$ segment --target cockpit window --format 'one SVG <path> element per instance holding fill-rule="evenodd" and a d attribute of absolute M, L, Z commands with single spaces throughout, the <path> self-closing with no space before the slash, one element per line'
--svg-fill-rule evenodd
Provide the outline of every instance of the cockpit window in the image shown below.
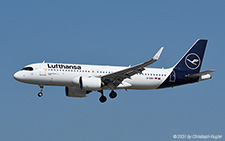
<path fill-rule="evenodd" d="M 21 70 L 33 71 L 33 68 L 31 67 L 25 67 Z"/>

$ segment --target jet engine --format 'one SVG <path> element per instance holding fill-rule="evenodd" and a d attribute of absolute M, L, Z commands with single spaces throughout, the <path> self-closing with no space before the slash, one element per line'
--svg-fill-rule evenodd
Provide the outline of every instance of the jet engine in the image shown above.
<path fill-rule="evenodd" d="M 73 79 L 73 83 L 77 88 L 78 86 L 81 90 L 85 89 L 83 90 L 97 90 L 101 89 L 103 82 L 102 84 L 101 78 L 93 77 L 89 76 L 91 77 L 77 77 Z"/>
<path fill-rule="evenodd" d="M 65 87 L 66 96 L 71 97 L 86 97 L 86 94 L 90 93 L 92 91 L 82 90 L 81 89 L 74 87 Z"/>

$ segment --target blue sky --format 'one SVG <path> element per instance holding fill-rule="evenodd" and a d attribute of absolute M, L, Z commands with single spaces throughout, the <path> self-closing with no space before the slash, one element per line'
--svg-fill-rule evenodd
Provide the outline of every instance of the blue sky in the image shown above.
<path fill-rule="evenodd" d="M 225 34 L 224 1 L 192 0 L 188 1 L 158 1 L 154 2 L 148 1 L 0 1 L 0 27 L 1 67 L 0 130 L 0 140 L 17 140 L 30 141 L 51 140 L 58 141 L 65 140 L 70 141 L 74 140 L 85 141 L 95 140 L 104 141 L 127 140 L 131 141 L 144 140 L 173 140 L 173 135 L 185 134 L 211 135 L 225 135 L 224 118 L 225 120 L 224 69 L 224 40 Z M 39 90 L 38 86 L 20 83 L 13 79 L 13 74 L 27 64 L 45 61 L 53 62 L 110 65 L 116 65 L 125 66 L 138 64 L 151 58 L 161 46 L 165 47 L 162 55 L 159 60 L 149 67 L 171 67 L 176 63 L 195 41 L 200 38 L 209 39 L 203 63 L 202 70 L 216 69 L 211 80 L 189 85 L 166 89 L 141 91 L 133 90 L 118 90 L 118 97 L 114 100 L 109 100 L 102 105 L 98 100 L 100 93 L 94 92 L 82 99 L 78 98 L 69 98 L 65 96 L 64 87 L 45 87 L 43 98 L 36 97 Z M 110 91 L 104 91 L 107 96 Z"/>

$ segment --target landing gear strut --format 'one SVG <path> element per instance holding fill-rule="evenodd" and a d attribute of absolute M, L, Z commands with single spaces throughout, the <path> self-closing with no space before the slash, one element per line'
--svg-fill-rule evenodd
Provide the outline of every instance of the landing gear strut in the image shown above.
<path fill-rule="evenodd" d="M 39 97 L 42 97 L 43 95 L 42 90 L 43 92 L 43 87 L 44 86 L 40 85 L 40 92 L 38 94 Z"/>
<path fill-rule="evenodd" d="M 101 93 L 101 97 L 99 99 L 100 102 L 103 103 L 107 100 L 107 96 L 106 98 L 103 94 L 103 90 L 99 90 L 101 91 L 97 91 Z"/>
<path fill-rule="evenodd" d="M 109 95 L 110 98 L 114 99 L 117 95 L 117 93 L 116 92 L 112 90 Z"/>

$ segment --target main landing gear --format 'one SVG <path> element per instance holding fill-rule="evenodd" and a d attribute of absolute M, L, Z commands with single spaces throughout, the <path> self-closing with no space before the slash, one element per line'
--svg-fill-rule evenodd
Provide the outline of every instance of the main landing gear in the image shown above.
<path fill-rule="evenodd" d="M 107 100 L 107 97 L 104 96 L 103 91 L 104 90 L 99 90 L 101 91 L 97 91 L 101 93 L 101 97 L 99 99 L 100 102 L 103 103 Z"/>
<path fill-rule="evenodd" d="M 38 97 L 42 97 L 43 95 L 42 90 L 43 92 L 43 87 L 44 86 L 40 85 L 40 92 L 38 93 Z"/>
<path fill-rule="evenodd" d="M 113 99 L 117 96 L 117 93 L 116 92 L 112 90 L 109 95 L 110 98 Z"/>
<path fill-rule="evenodd" d="M 104 97 L 103 90 L 99 90 L 101 91 L 97 91 L 101 93 L 101 97 L 99 99 L 100 102 L 102 103 L 106 102 L 107 98 L 105 95 Z M 113 99 L 117 96 L 117 93 L 116 92 L 112 90 L 109 95 L 110 98 Z"/>

